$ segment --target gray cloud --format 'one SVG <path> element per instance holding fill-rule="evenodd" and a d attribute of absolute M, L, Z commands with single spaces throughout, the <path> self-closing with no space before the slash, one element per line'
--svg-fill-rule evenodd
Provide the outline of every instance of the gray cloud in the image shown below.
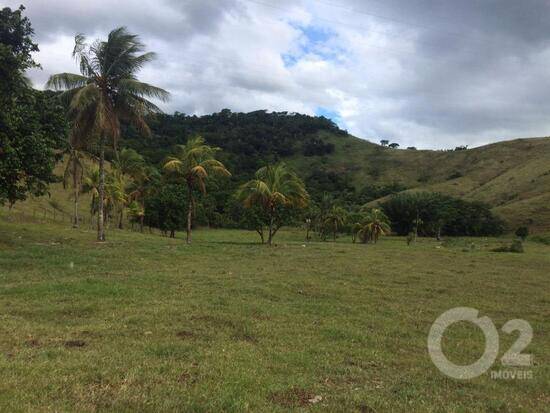
<path fill-rule="evenodd" d="M 77 70 L 70 56 L 74 34 L 81 31 L 93 38 L 104 35 L 114 27 L 124 25 L 141 36 L 150 49 L 157 51 L 159 59 L 141 73 L 143 78 L 170 90 L 174 98 L 164 109 L 201 114 L 228 107 L 234 110 L 270 109 L 314 113 L 320 107 L 336 112 L 344 127 L 360 137 L 375 140 L 386 138 L 400 142 L 402 146 L 449 147 L 458 144 L 478 145 L 500 139 L 548 134 L 550 112 L 548 70 L 550 59 L 550 29 L 546 21 L 550 11 L 550 3 L 545 0 L 471 0 L 442 2 L 437 0 L 308 0 L 273 2 L 266 0 L 132 0 L 106 1 L 32 0 L 26 5 L 42 51 L 37 57 L 45 70 L 29 74 L 38 86 L 43 85 L 50 73 Z M 16 7 L 18 2 L 7 1 L 7 6 Z"/>

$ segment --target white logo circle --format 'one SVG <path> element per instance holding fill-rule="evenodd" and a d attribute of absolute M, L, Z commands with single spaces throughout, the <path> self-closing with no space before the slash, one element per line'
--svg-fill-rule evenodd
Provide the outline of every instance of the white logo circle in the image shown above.
<path fill-rule="evenodd" d="M 479 376 L 487 371 L 496 360 L 499 350 L 499 337 L 498 332 L 494 324 L 488 316 L 478 318 L 479 310 L 467 307 L 458 307 L 447 311 L 437 318 L 432 325 L 428 337 L 428 352 L 433 362 L 441 372 L 453 378 L 460 379 L 471 379 Z M 442 339 L 445 331 L 450 325 L 462 321 L 468 321 L 478 326 L 483 332 L 486 340 L 484 353 L 477 361 L 469 365 L 462 366 L 453 363 L 443 354 L 442 347 Z"/>

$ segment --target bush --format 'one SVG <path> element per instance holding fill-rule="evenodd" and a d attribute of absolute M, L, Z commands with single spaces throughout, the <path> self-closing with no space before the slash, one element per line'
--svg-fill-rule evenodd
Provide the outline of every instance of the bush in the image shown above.
<path fill-rule="evenodd" d="M 522 241 L 518 240 L 514 240 L 509 246 L 503 246 L 492 249 L 491 251 L 496 252 L 519 253 L 523 253 L 524 251 L 523 245 Z"/>
<path fill-rule="evenodd" d="M 420 234 L 428 236 L 444 235 L 453 236 L 489 236 L 502 234 L 504 230 L 504 225 L 502 221 L 491 213 L 489 206 L 479 202 L 471 202 L 438 193 L 421 192 L 417 193 L 403 193 L 394 195 L 388 200 L 380 205 L 391 221 L 393 231 L 400 235 L 405 235 L 414 230 L 414 223 L 418 217 L 420 223 L 418 230 Z"/>
<path fill-rule="evenodd" d="M 527 227 L 523 226 L 521 227 L 520 227 L 515 231 L 515 235 L 523 240 L 525 240 L 529 234 L 529 231 Z"/>
<path fill-rule="evenodd" d="M 538 235 L 536 236 L 532 236 L 530 239 L 531 241 L 539 243 L 546 245 L 550 245 L 550 235 L 548 236 Z"/>

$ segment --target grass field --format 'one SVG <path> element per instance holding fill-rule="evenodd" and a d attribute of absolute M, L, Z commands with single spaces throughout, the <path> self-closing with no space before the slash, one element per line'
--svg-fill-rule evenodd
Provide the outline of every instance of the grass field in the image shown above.
<path fill-rule="evenodd" d="M 108 411 L 117 412 L 178 411 L 201 412 L 235 411 L 482 412 L 547 411 L 550 401 L 550 246 L 527 242 L 525 254 L 496 253 L 488 251 L 503 242 L 495 239 L 455 239 L 442 243 L 425 239 L 408 248 L 403 238 L 385 238 L 377 245 L 354 245 L 345 237 L 336 242 L 304 244 L 301 231 L 284 231 L 277 235 L 277 247 L 258 246 L 255 233 L 224 230 L 197 230 L 194 244 L 186 247 L 182 240 L 122 231 L 110 231 L 107 244 L 96 244 L 93 230 L 74 230 L 62 225 L 12 222 L 0 217 L 0 352 L 0 411 Z M 457 306 L 473 306 L 492 319 L 499 330 L 508 319 L 523 318 L 533 326 L 534 337 L 526 352 L 534 355 L 533 379 L 522 380 L 491 379 L 489 372 L 473 380 L 459 381 L 446 377 L 431 363 L 425 342 L 432 323 L 442 312 Z M 473 362 L 484 349 L 483 333 L 471 325 L 460 323 L 448 330 L 443 345 L 448 358 L 458 363 Z M 508 349 L 518 336 L 500 333 L 500 356 Z M 504 369 L 497 360 L 492 370 Z"/>

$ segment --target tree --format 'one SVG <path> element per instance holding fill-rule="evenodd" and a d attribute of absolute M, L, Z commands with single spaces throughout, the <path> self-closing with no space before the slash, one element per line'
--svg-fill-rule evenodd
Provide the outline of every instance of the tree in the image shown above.
<path fill-rule="evenodd" d="M 376 244 L 379 238 L 379 237 L 388 234 L 391 230 L 388 217 L 379 209 L 375 208 L 367 212 L 362 220 L 356 225 L 354 227 L 357 232 L 357 236 L 364 243 L 371 241 Z"/>
<path fill-rule="evenodd" d="M 347 212 L 344 208 L 337 206 L 333 206 L 326 215 L 323 220 L 323 233 L 331 231 L 333 235 L 333 239 L 335 242 L 337 232 L 344 226 L 346 218 Z"/>
<path fill-rule="evenodd" d="M 528 237 L 529 233 L 529 229 L 527 227 L 523 226 L 516 229 L 518 230 L 515 231 L 515 235 L 520 238 L 521 238 L 523 242 Z"/>
<path fill-rule="evenodd" d="M 192 219 L 196 203 L 194 191 L 199 190 L 202 194 L 206 194 L 206 180 L 211 175 L 228 176 L 232 175 L 221 162 L 215 159 L 215 154 L 221 149 L 204 144 L 204 138 L 199 136 L 189 140 L 185 145 L 178 145 L 175 156 L 168 158 L 164 165 L 164 169 L 178 179 L 186 183 L 188 196 L 187 223 L 187 235 L 186 240 L 189 245 L 191 242 Z"/>
<path fill-rule="evenodd" d="M 389 140 L 383 139 L 384 140 L 380 140 L 381 147 L 382 146 L 387 146 L 389 144 Z"/>
<path fill-rule="evenodd" d="M 116 152 L 116 159 L 112 164 L 114 175 L 115 193 L 113 198 L 118 209 L 119 219 L 118 226 L 119 230 L 123 228 L 123 223 L 124 211 L 134 199 L 135 195 L 133 185 L 137 180 L 141 179 L 145 168 L 145 162 L 143 157 L 133 149 L 124 148 L 120 153 Z M 134 218 L 141 218 L 141 230 L 143 230 L 143 214 L 134 214 L 139 210 L 133 205 Z M 138 204 L 141 208 L 143 210 L 143 204 Z"/>
<path fill-rule="evenodd" d="M 387 146 L 392 149 L 396 149 L 399 148 L 400 145 L 397 143 L 392 143 Z"/>
<path fill-rule="evenodd" d="M 133 171 L 132 181 L 129 186 L 128 190 L 129 192 L 128 196 L 130 201 L 133 206 L 129 207 L 134 219 L 139 219 L 140 231 L 143 232 L 143 228 L 145 215 L 145 200 L 147 195 L 151 193 L 155 189 L 153 183 L 160 181 L 160 175 L 156 168 L 149 166 L 144 166 Z M 136 211 L 141 211 L 140 213 L 136 213 Z"/>
<path fill-rule="evenodd" d="M 123 27 L 111 30 L 106 41 L 97 40 L 89 46 L 82 34 L 76 34 L 73 55 L 79 63 L 81 74 L 62 73 L 51 76 L 46 87 L 65 91 L 62 95 L 69 103 L 69 114 L 73 121 L 73 133 L 99 139 L 99 180 L 98 241 L 105 241 L 104 220 L 105 176 L 105 147 L 108 141 L 115 146 L 120 133 L 120 122 L 125 121 L 135 126 L 145 134 L 151 133 L 145 121 L 147 115 L 161 112 L 159 108 L 148 99 L 152 98 L 167 100 L 169 95 L 165 90 L 137 80 L 136 74 L 143 66 L 154 58 L 154 53 L 143 53 L 144 46 L 136 35 L 131 34 Z"/>
<path fill-rule="evenodd" d="M 50 93 L 34 91 L 25 75 L 27 69 L 39 67 L 32 58 L 32 53 L 37 52 L 39 47 L 32 41 L 33 30 L 29 21 L 22 13 L 26 9 L 22 6 L 16 10 L 6 8 L 0 9 L 0 204 L 7 202 L 11 205 L 26 198 L 29 193 L 38 196 L 47 192 L 49 184 L 58 180 L 53 173 L 54 166 L 60 158 L 66 139 L 66 131 L 67 127 L 62 107 L 54 102 Z"/>
<path fill-rule="evenodd" d="M 67 159 L 67 163 L 64 170 L 63 179 L 63 185 L 65 189 L 68 185 L 70 178 L 72 178 L 73 198 L 73 228 L 77 228 L 79 224 L 78 208 L 79 196 L 82 190 L 82 182 L 84 175 L 85 167 L 83 162 L 86 157 L 86 153 L 82 149 L 81 144 L 75 136 L 72 134 L 69 140 L 69 145 L 66 151 Z"/>
<path fill-rule="evenodd" d="M 296 174 L 289 170 L 283 162 L 275 166 L 268 165 L 259 169 L 255 175 L 255 179 L 249 181 L 242 185 L 237 192 L 237 196 L 243 203 L 246 208 L 250 208 L 254 206 L 260 206 L 266 215 L 267 219 L 268 235 L 268 244 L 272 245 L 273 238 L 284 222 L 282 218 L 282 214 L 286 209 L 303 208 L 307 206 L 309 200 L 309 196 L 302 181 Z"/>

